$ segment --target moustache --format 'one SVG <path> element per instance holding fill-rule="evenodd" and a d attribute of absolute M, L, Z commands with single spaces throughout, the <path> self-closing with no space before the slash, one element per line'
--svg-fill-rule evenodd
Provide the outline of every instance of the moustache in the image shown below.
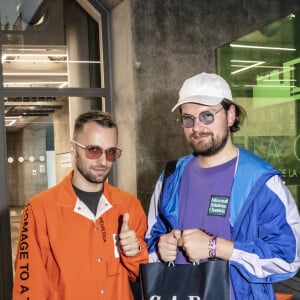
<path fill-rule="evenodd" d="M 211 136 L 214 134 L 207 132 L 193 132 L 191 135 L 192 138 L 198 138 Z"/>

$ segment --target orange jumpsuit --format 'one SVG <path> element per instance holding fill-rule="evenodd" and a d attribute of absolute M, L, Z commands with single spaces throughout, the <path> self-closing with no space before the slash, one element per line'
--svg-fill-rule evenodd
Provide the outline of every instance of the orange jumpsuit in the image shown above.
<path fill-rule="evenodd" d="M 104 191 L 100 199 L 96 216 L 90 212 L 83 202 L 78 199 L 72 187 L 71 181 L 72 173 L 58 185 L 39 194 L 32 198 L 24 209 L 20 226 L 20 233 L 18 249 L 15 264 L 15 276 L 13 292 L 13 300 L 95 300 L 99 299 L 122 300 L 133 299 L 128 277 L 134 281 L 138 275 L 140 263 L 146 263 L 149 255 L 143 238 L 146 231 L 146 217 L 139 200 L 135 197 L 104 182 Z M 129 227 L 135 231 L 141 246 L 141 250 L 135 257 L 125 257 L 116 245 L 123 214 L 129 212 Z"/>

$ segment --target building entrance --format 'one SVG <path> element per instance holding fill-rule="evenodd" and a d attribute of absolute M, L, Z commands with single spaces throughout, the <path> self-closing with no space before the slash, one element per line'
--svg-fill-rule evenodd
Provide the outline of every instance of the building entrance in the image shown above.
<path fill-rule="evenodd" d="M 66 0 L 51 1 L 47 0 L 20 0 L 17 6 L 15 1 L 1 1 L 0 6 L 0 53 L 2 60 L 0 71 L 0 131 L 1 135 L 0 162 L 1 167 L 0 186 L 2 193 L 0 201 L 0 299 L 10 300 L 13 277 L 13 270 L 12 266 L 15 253 L 16 232 L 21 209 L 33 195 L 56 184 L 69 172 L 72 167 L 69 151 L 69 145 L 74 119 L 82 112 L 92 109 L 111 111 L 110 70 L 108 12 L 96 1 Z"/>

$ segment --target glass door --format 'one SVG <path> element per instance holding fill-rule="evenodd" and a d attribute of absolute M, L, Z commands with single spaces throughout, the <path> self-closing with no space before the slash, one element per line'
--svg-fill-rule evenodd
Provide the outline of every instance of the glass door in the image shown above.
<path fill-rule="evenodd" d="M 11 292 L 13 276 L 13 262 L 15 257 L 20 215 L 23 207 L 32 196 L 58 183 L 72 168 L 69 150 L 69 143 L 74 120 L 79 113 L 91 109 L 111 110 L 110 73 L 108 12 L 97 1 L 65 0 L 50 1 L 45 0 L 0 1 L 0 19 L 1 23 L 0 40 L 0 53 L 2 59 L 0 81 L 0 130 L 2 141 L 0 148 L 0 161 L 2 168 L 0 179 L 0 186 L 2 193 L 0 200 L 0 299 L 11 299 Z"/>
<path fill-rule="evenodd" d="M 300 106 L 300 40 L 299 36 L 300 20 L 300 14 L 291 14 L 285 17 L 229 43 L 224 45 L 217 49 L 218 71 L 231 84 L 234 100 L 246 109 L 248 117 L 240 131 L 234 135 L 234 143 L 250 150 L 276 167 L 282 174 L 285 183 L 291 192 L 300 209 L 300 120 L 299 116 Z M 300 277 L 299 271 L 296 277 Z"/>

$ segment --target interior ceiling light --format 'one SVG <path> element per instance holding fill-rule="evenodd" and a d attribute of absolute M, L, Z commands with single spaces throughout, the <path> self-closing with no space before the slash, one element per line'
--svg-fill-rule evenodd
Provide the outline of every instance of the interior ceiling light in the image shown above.
<path fill-rule="evenodd" d="M 236 62 L 245 64 L 243 65 L 239 65 L 241 68 L 230 73 L 233 75 L 250 69 L 263 64 L 266 62 L 262 61 L 254 61 L 238 60 L 231 60 L 231 62 Z M 230 65 L 233 66 L 233 67 L 238 65 Z"/>
<path fill-rule="evenodd" d="M 268 82 L 294 82 L 297 80 L 293 79 L 264 79 L 261 81 Z"/>
<path fill-rule="evenodd" d="M 9 120 L 5 120 L 5 126 L 8 127 L 12 126 L 15 122 L 16 123 L 17 120 L 15 119 L 11 119 Z"/>
<path fill-rule="evenodd" d="M 66 76 L 69 74 L 65 72 L 3 72 L 3 75 L 6 76 Z"/>
<path fill-rule="evenodd" d="M 11 53 L 7 52 L 2 55 L 2 63 L 9 62 L 26 62 L 26 63 L 30 62 L 34 62 L 61 63 L 66 63 L 67 61 L 67 54 L 60 53 L 56 54 L 48 53 Z M 43 59 L 43 58 L 47 58 L 48 59 Z"/>
<path fill-rule="evenodd" d="M 256 68 L 273 69 L 277 69 L 287 71 L 291 71 L 295 68 L 288 67 L 274 66 L 256 66 Z M 244 67 L 244 65 L 231 64 L 231 66 L 236 67 Z"/>
<path fill-rule="evenodd" d="M 263 88 L 295 88 L 295 86 L 293 85 L 244 85 L 244 87 L 253 87 L 258 88 L 256 87 Z"/>
<path fill-rule="evenodd" d="M 69 85 L 68 81 L 32 81 L 30 82 L 26 81 L 20 82 L 22 81 L 15 82 L 4 82 L 3 85 L 4 87 L 17 86 L 19 85 L 23 87 L 30 86 L 46 86 L 44 85 L 57 86 L 58 88 L 62 88 Z"/>
<path fill-rule="evenodd" d="M 68 85 L 68 82 L 64 82 L 60 84 L 59 87 L 60 89 L 63 88 Z"/>
<path fill-rule="evenodd" d="M 17 121 L 17 119 L 21 119 L 23 117 L 21 116 L 5 116 L 5 126 L 8 127 L 13 126 Z"/>
<path fill-rule="evenodd" d="M 67 63 L 67 60 L 54 60 L 42 59 L 36 60 L 38 59 L 11 59 L 5 58 L 7 59 L 2 60 L 2 62 L 6 62 L 21 63 Z"/>
<path fill-rule="evenodd" d="M 19 119 L 23 117 L 21 116 L 12 116 L 14 117 L 10 116 L 5 116 L 6 121 L 7 120 L 12 119 Z"/>
<path fill-rule="evenodd" d="M 29 63 L 27 62 L 40 63 L 65 63 L 84 64 L 99 64 L 102 62 L 100 61 L 76 60 L 68 60 L 67 58 L 67 54 L 31 54 L 7 53 L 2 55 L 2 63 L 7 62 L 22 62 Z M 49 58 L 47 59 L 40 59 L 40 57 L 43 58 Z M 58 59 L 53 59 L 55 58 L 60 58 Z M 32 59 L 27 59 L 30 58 Z"/>
<path fill-rule="evenodd" d="M 39 25 L 43 23 L 45 19 L 45 15 L 44 15 L 33 25 Z"/>
<path fill-rule="evenodd" d="M 11 46 L 7 46 L 3 48 L 2 60 L 3 66 L 3 76 L 5 76 L 3 84 L 4 87 L 38 87 L 42 86 L 59 88 L 68 86 L 68 66 L 67 68 L 68 59 L 67 48 L 58 46 L 42 48 L 41 47 L 19 48 Z"/>
<path fill-rule="evenodd" d="M 238 44 L 230 44 L 230 47 L 237 48 L 243 48 L 256 49 L 269 50 L 273 50 L 290 51 L 296 51 L 296 49 L 294 48 L 289 48 L 275 47 L 259 46 L 248 45 Z"/>
<path fill-rule="evenodd" d="M 19 53 L 11 53 L 7 52 L 2 56 L 11 57 L 67 57 L 67 54 L 61 53 L 56 53 L 58 54 L 52 53 Z"/>

